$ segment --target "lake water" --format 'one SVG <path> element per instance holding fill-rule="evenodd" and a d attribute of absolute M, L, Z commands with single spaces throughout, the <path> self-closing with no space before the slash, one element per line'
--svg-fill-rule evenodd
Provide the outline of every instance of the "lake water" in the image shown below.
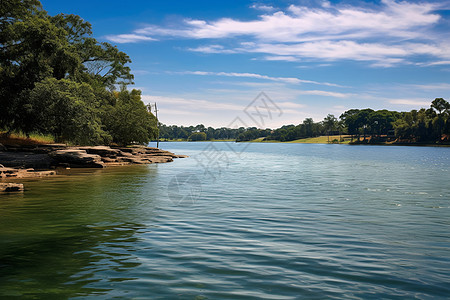
<path fill-rule="evenodd" d="M 71 170 L 69 175 L 39 180 L 24 181 L 27 189 L 23 195 L 0 195 L 0 298 L 83 299 L 131 298 L 136 299 L 236 299 L 411 298 L 427 299 L 446 298 L 450 293 L 450 148 L 289 144 L 161 143 L 162 148 L 192 157 L 165 164 L 109 168 L 102 170 Z"/>

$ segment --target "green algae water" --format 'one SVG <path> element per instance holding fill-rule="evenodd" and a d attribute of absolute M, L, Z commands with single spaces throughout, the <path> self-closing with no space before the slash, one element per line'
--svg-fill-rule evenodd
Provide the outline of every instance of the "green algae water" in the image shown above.
<path fill-rule="evenodd" d="M 288 144 L 162 143 L 162 148 L 192 157 L 165 164 L 107 168 L 103 170 L 70 170 L 66 176 L 24 181 L 27 190 L 22 194 L 0 195 L 0 299 L 109 299 L 116 298 L 147 299 L 238 299 L 411 298 L 426 299 L 447 298 L 450 294 L 450 148 Z"/>

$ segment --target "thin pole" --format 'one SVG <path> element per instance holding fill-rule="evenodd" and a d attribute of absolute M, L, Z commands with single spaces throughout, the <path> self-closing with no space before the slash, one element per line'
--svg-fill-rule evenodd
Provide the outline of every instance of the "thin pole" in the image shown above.
<path fill-rule="evenodd" d="M 158 131 L 157 140 L 157 148 L 159 148 L 159 128 L 160 130 L 159 126 L 158 113 L 157 105 L 155 101 L 155 114 L 157 121 L 157 127 Z"/>

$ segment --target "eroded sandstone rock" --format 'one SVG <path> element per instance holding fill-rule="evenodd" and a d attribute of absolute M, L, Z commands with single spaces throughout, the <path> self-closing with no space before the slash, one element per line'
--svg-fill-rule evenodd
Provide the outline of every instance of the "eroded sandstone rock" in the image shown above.
<path fill-rule="evenodd" d="M 48 154 L 48 155 L 58 162 L 68 164 L 72 167 L 100 168 L 104 168 L 104 164 L 101 159 L 100 155 L 93 154 L 89 154 L 84 150 L 74 148 L 76 149 L 69 149 L 57 150 Z"/>
<path fill-rule="evenodd" d="M 6 192 L 4 193 L 15 192 L 20 192 L 24 190 L 24 188 L 23 184 L 17 183 L 0 183 L 0 192 Z"/>

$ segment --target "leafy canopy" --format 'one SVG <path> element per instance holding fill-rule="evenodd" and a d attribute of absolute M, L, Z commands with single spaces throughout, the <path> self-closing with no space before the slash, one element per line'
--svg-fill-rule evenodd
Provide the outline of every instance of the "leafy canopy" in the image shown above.
<path fill-rule="evenodd" d="M 109 43 L 97 41 L 92 35 L 92 26 L 79 16 L 71 14 L 48 15 L 38 0 L 9 0 L 0 2 L 0 129 L 12 131 L 20 130 L 26 133 L 34 131 L 53 134 L 57 140 L 83 144 L 108 143 L 112 139 L 118 143 L 147 142 L 157 133 L 156 122 L 152 114 L 148 112 L 141 100 L 139 91 L 125 92 L 125 86 L 134 82 L 129 65 L 131 61 L 128 55 Z M 114 92 L 117 86 L 122 86 L 122 91 L 118 93 Z M 114 121 L 118 121 L 121 125 L 113 125 Z"/>

